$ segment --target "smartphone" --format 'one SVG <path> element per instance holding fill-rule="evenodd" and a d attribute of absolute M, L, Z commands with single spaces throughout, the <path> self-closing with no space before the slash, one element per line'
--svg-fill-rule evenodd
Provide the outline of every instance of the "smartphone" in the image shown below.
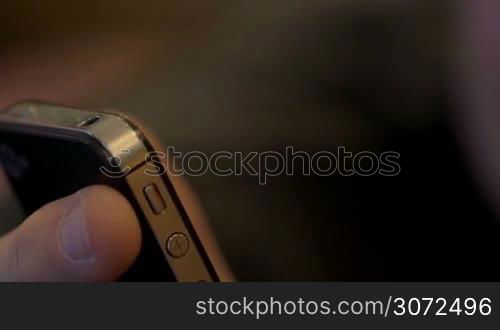
<path fill-rule="evenodd" d="M 122 193 L 131 204 L 139 220 L 143 236 L 140 253 L 132 266 L 119 280 L 126 281 L 219 281 L 218 276 L 170 180 L 162 162 L 153 160 L 156 151 L 143 132 L 132 121 L 122 114 L 82 110 L 35 101 L 17 103 L 0 113 L 0 159 L 9 181 L 24 213 L 28 215 L 47 203 L 73 193 L 86 186 L 98 184 L 108 185 Z"/>

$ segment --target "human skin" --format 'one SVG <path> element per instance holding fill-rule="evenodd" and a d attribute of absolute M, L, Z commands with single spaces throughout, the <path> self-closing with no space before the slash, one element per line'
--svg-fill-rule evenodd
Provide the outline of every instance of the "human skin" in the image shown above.
<path fill-rule="evenodd" d="M 126 199 L 118 192 L 106 186 L 91 186 L 83 189 L 70 196 L 51 202 L 32 214 L 17 228 L 0 238 L 0 281 L 113 281 L 126 271 L 136 258 L 140 248 L 141 234 L 136 215 Z M 65 104 L 74 104 L 90 96 L 97 91 L 106 95 L 114 94 L 115 90 L 131 82 L 125 79 L 148 62 L 156 47 L 154 42 L 143 42 L 149 39 L 123 40 L 119 36 L 101 40 L 89 41 L 82 45 L 71 41 L 52 44 L 33 52 L 27 51 L 12 54 L 0 60 L 0 70 L 9 78 L 0 80 L 0 105 L 4 107 L 20 99 L 37 98 Z M 232 280 L 232 275 L 221 253 L 200 205 L 186 182 L 181 178 L 173 177 L 172 181 L 219 275 L 223 281 Z M 6 194 L 6 179 L 3 174 L 0 178 L 0 195 Z M 60 59 L 52 58 L 53 53 L 74 54 Z M 88 49 L 100 49 L 98 53 L 86 51 Z"/>
<path fill-rule="evenodd" d="M 496 0 L 461 0 L 456 2 L 460 14 L 457 32 L 461 55 L 457 65 L 455 84 L 455 106 L 451 113 L 464 156 L 485 198 L 500 217 L 500 123 L 500 16 L 500 3 Z M 56 233 L 64 205 L 72 206 L 70 197 L 31 216 L 25 224 L 0 240 L 0 280 L 25 280 L 78 281 L 111 280 L 126 269 L 135 256 L 140 238 L 133 212 L 117 192 L 101 187 L 93 187 L 83 192 L 90 210 L 89 229 L 91 239 L 95 234 L 96 261 L 87 265 L 77 264 L 73 270 L 57 245 L 48 246 L 58 241 Z M 130 83 L 126 78 L 131 71 L 140 71 L 142 66 L 155 51 L 155 42 L 145 42 L 145 38 L 124 41 L 117 36 L 102 41 L 94 40 L 82 46 L 72 42 L 50 45 L 35 52 L 16 52 L 6 59 L 0 59 L 0 70 L 3 74 L 0 84 L 0 108 L 21 98 L 39 98 L 65 104 L 77 104 L 97 91 L 103 94 L 113 94 L 118 87 Z M 199 204 L 187 185 L 178 178 L 173 178 L 186 207 L 205 242 L 212 256 L 220 256 L 207 222 Z M 53 60 L 51 53 L 78 54 L 69 62 Z M 214 257 L 217 261 L 225 279 L 231 278 L 222 257 Z M 120 207 L 109 211 L 101 201 L 113 202 Z M 106 231 L 108 227 L 124 233 L 119 238 Z M 102 238 L 110 243 L 102 252 L 99 243 Z M 43 224 L 46 228 L 48 223 L 54 224 L 52 233 L 36 224 Z M 60 253 L 59 257 L 48 255 L 40 256 L 41 251 Z M 102 263 L 108 265 L 100 270 L 95 268 Z M 37 243 L 31 242 L 30 237 L 37 237 Z M 100 49 L 99 54 L 88 49 Z M 51 265 L 54 260 L 63 264 Z M 101 214 L 99 210 L 106 210 L 106 214 Z M 42 79 L 48 76 L 52 79 Z"/>

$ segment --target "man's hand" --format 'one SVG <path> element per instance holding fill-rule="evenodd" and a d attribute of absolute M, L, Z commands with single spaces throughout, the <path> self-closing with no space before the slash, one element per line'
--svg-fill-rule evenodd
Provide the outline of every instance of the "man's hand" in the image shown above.
<path fill-rule="evenodd" d="M 109 281 L 114 280 L 127 270 L 139 252 L 141 239 L 140 228 L 134 212 L 125 198 L 111 188 L 104 186 L 93 186 L 81 190 L 74 194 L 46 205 L 34 213 L 20 226 L 0 239 L 0 281 Z"/>
<path fill-rule="evenodd" d="M 4 237 L 0 237 L 0 281 L 113 281 L 130 266 L 138 252 L 141 239 L 139 225 L 133 211 L 125 198 L 110 188 L 98 186 L 83 189 L 77 194 L 49 204 L 33 214 L 19 227 Z M 38 46 L 36 52 L 22 48 L 11 57 L 0 61 L 0 71 L 8 73 L 9 79 L 0 82 L 0 110 L 22 98 L 52 100 L 65 104 L 81 104 L 96 97 L 95 90 L 99 90 L 98 99 L 122 89 L 127 83 L 127 76 L 132 83 L 136 71 L 148 65 L 152 54 L 156 53 L 159 43 L 146 41 L 151 39 L 141 38 L 123 40 L 121 35 L 81 43 L 70 39 Z M 205 215 L 196 197 L 185 182 L 179 176 L 170 178 L 221 279 L 228 282 L 234 278 L 218 246 Z M 54 58 L 53 53 L 65 53 L 64 60 Z M 0 196 L 3 189 L 2 184 L 3 178 L 0 174 Z M 83 206 L 70 213 L 80 202 Z M 159 145 L 154 150 L 166 150 Z M 44 79 L 49 72 L 52 79 Z"/>

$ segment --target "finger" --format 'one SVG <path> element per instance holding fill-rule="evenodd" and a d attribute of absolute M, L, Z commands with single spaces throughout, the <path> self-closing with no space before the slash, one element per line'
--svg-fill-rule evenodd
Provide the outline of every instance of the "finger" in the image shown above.
<path fill-rule="evenodd" d="M 135 259 L 139 251 L 141 237 L 139 224 L 132 209 L 127 200 L 114 190 L 105 186 L 93 186 L 81 190 L 74 194 L 46 205 L 34 213 L 20 226 L 10 233 L 0 239 L 0 280 L 7 281 L 105 281 L 117 279 L 128 268 Z"/>
<path fill-rule="evenodd" d="M 200 202 L 196 197 L 196 195 L 192 190 L 188 182 L 180 176 L 169 175 L 169 179 L 173 185 L 188 215 L 192 222 L 193 226 L 199 237 L 221 281 L 229 282 L 237 280 L 231 269 L 218 243 L 215 235 Z M 135 117 L 128 114 L 126 115 L 117 111 L 106 109 L 109 111 L 123 115 L 133 122 L 147 138 L 152 145 L 155 151 L 162 151 L 166 150 L 161 143 L 151 131 Z M 168 170 L 171 166 L 172 159 L 162 159 L 163 164 L 167 169 L 167 174 L 172 172 Z"/>

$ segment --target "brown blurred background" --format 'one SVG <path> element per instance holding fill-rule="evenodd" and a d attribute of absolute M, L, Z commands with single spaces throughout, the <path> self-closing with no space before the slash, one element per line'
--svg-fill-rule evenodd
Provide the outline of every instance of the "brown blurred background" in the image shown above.
<path fill-rule="evenodd" d="M 449 280 L 495 278 L 500 271 L 489 261 L 498 251 L 498 223 L 477 192 L 450 127 L 450 67 L 455 59 L 454 2 L 429 0 L 252 1 L 7 1 L 0 5 L 0 106 L 26 97 L 89 108 L 117 108 L 139 117 L 157 133 L 164 144 L 175 146 L 178 151 L 284 151 L 285 145 L 309 152 L 335 149 L 341 144 L 351 151 L 366 150 L 377 152 L 392 150 L 400 152 L 403 173 L 395 178 L 278 176 L 262 187 L 253 176 L 218 177 L 210 174 L 188 178 L 199 196 L 236 275 L 243 280 Z M 477 258 L 479 237 L 483 253 Z"/>

